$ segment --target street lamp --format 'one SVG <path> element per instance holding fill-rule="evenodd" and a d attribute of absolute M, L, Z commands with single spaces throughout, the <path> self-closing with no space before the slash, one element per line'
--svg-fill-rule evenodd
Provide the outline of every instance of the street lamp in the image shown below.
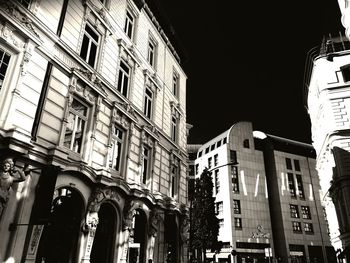
<path fill-rule="evenodd" d="M 269 240 L 270 249 L 269 247 L 268 250 L 268 255 L 269 263 L 271 263 L 271 257 L 273 256 L 272 251 L 272 247 L 271 242 L 270 233 L 266 232 L 263 232 L 263 227 L 260 225 L 258 225 L 257 228 L 257 232 L 252 232 L 251 238 L 255 239 L 260 238 L 265 238 Z M 265 254 L 266 256 L 266 251 Z"/>

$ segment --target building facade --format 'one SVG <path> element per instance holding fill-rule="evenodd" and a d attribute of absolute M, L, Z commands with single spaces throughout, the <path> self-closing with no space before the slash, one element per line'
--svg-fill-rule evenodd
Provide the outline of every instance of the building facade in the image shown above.
<path fill-rule="evenodd" d="M 305 104 L 307 107 L 312 126 L 312 141 L 317 154 L 317 168 L 321 181 L 322 190 L 324 195 L 322 199 L 326 206 L 329 223 L 330 221 L 330 232 L 333 245 L 340 253 L 338 258 L 344 258 L 346 254 L 348 262 L 350 258 L 350 202 L 350 173 L 348 165 L 350 159 L 349 154 L 350 132 L 349 113 L 350 107 L 349 100 L 350 88 L 349 90 L 350 73 L 350 44 L 345 36 L 340 35 L 326 39 L 318 46 L 310 50 L 307 56 L 304 86 L 305 84 Z M 347 14 L 343 12 L 343 20 Z"/>
<path fill-rule="evenodd" d="M 195 163 L 195 174 L 199 177 L 204 168 L 208 168 L 212 173 L 217 216 L 220 222 L 219 240 L 223 242 L 223 247 L 221 251 L 216 257 L 218 262 L 225 262 L 229 261 L 238 263 L 253 262 L 332 262 L 332 249 L 327 231 L 327 224 L 321 204 L 319 192 L 320 186 L 315 167 L 314 153 L 311 145 L 306 144 L 254 131 L 250 122 L 240 122 L 235 124 L 228 130 L 206 143 L 199 149 Z"/>
<path fill-rule="evenodd" d="M 20 0 L 14 1 L 0 1 L 0 142 L 1 176 L 0 261 L 8 262 L 187 262 L 188 223 L 187 180 L 186 75 L 182 69 L 176 43 L 167 32 L 167 26 L 155 1 L 107 0 Z"/>

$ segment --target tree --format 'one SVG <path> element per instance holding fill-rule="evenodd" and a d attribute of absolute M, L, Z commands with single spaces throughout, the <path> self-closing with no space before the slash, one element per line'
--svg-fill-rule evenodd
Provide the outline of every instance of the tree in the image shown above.
<path fill-rule="evenodd" d="M 215 214 L 215 197 L 213 197 L 213 184 L 211 176 L 211 172 L 206 168 L 203 172 L 200 177 L 195 180 L 195 184 L 193 196 L 192 214 L 191 221 L 191 225 L 192 249 L 199 251 L 202 255 L 203 262 L 205 262 L 206 258 L 205 254 L 207 249 L 214 250 L 218 248 L 218 239 L 217 239 L 219 231 L 219 221 Z"/>

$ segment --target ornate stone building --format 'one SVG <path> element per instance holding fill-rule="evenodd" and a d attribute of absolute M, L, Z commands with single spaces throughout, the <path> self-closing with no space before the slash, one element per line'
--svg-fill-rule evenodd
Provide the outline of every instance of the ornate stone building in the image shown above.
<path fill-rule="evenodd" d="M 0 225 L 0 261 L 7 262 L 187 262 L 188 223 L 187 190 L 186 76 L 180 63 L 181 51 L 156 1 L 127 0 L 19 0 L 17 1 L 0 1 L 0 156 L 2 163 L 0 189 L 1 212 Z"/>

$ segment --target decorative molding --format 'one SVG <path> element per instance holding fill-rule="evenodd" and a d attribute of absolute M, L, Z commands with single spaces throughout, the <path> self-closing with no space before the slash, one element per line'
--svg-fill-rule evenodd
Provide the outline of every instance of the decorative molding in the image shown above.
<path fill-rule="evenodd" d="M 1 29 L 0 28 L 1 33 L 1 37 L 11 44 L 12 45 L 13 45 L 19 49 L 21 50 L 25 47 L 25 43 L 19 39 L 14 36 L 16 35 L 12 32 L 16 30 L 8 23 L 6 22 L 2 25 L 0 25 Z"/>
<path fill-rule="evenodd" d="M 116 190 L 109 188 L 107 188 L 97 187 L 92 194 L 89 199 L 89 200 L 88 210 L 91 212 L 98 212 L 102 203 L 106 200 L 112 200 L 118 202 L 120 202 L 121 198 L 119 194 L 118 194 Z"/>

